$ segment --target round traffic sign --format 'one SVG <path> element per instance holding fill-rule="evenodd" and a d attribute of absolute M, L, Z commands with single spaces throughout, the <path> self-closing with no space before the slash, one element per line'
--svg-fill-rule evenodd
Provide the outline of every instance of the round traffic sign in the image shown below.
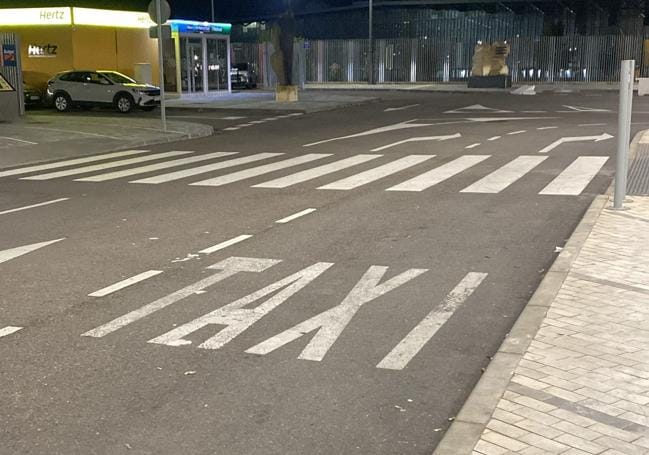
<path fill-rule="evenodd" d="M 165 0 L 152 0 L 149 4 L 148 8 L 148 12 L 149 16 L 154 23 L 159 24 L 164 24 L 170 17 L 170 7 L 169 3 Z M 160 5 L 160 23 L 158 22 L 157 9 L 158 1 Z"/>

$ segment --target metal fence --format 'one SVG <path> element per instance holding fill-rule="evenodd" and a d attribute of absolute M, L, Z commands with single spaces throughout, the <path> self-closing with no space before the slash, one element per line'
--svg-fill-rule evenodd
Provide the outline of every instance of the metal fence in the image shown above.
<path fill-rule="evenodd" d="M 508 63 L 513 82 L 547 83 L 560 82 L 613 82 L 619 80 L 620 60 L 634 59 L 637 65 L 636 75 L 649 76 L 649 62 L 645 62 L 644 39 L 642 35 L 619 35 L 597 36 L 571 35 L 518 38 L 507 40 L 511 47 Z M 462 82 L 470 78 L 475 42 L 422 38 L 409 39 L 380 39 L 374 41 L 375 67 L 375 80 L 380 83 L 413 82 Z M 302 58 L 295 60 L 303 65 L 299 72 L 307 82 L 368 82 L 368 65 L 369 43 L 364 39 L 307 41 L 296 43 L 296 50 Z M 270 55 L 266 44 L 245 43 L 236 45 L 248 49 L 244 55 L 257 56 L 256 62 L 260 68 L 269 68 L 265 61 Z M 272 81 L 261 79 L 266 86 L 273 86 Z M 264 53 L 258 50 L 265 46 Z"/>

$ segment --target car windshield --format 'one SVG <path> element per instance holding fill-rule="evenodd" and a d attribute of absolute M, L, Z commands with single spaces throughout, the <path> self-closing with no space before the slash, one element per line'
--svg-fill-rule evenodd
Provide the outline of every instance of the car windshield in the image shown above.
<path fill-rule="evenodd" d="M 136 81 L 130 78 L 129 77 L 117 72 L 101 72 L 99 73 L 105 76 L 113 82 L 116 83 L 121 84 L 132 83 L 136 83 Z"/>

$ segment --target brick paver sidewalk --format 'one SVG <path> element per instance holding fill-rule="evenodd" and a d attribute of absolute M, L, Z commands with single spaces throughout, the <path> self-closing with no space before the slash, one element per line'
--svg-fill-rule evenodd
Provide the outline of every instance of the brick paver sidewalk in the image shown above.
<path fill-rule="evenodd" d="M 634 197 L 627 211 L 603 210 L 548 311 L 540 329 L 519 364 L 504 394 L 474 450 L 473 455 L 512 454 L 561 454 L 568 455 L 591 454 L 649 454 L 649 197 Z"/>

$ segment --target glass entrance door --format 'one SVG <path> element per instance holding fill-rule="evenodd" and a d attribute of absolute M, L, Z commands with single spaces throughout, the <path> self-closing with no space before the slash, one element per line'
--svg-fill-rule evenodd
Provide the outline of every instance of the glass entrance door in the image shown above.
<path fill-rule="evenodd" d="M 208 80 L 208 90 L 227 90 L 228 88 L 227 78 L 229 73 L 227 66 L 227 43 L 225 40 L 213 38 L 207 38 Z"/>
<path fill-rule="evenodd" d="M 181 38 L 181 52 L 182 70 L 181 74 L 182 80 L 182 93 L 198 93 L 203 92 L 204 86 L 204 74 L 203 47 L 201 38 Z"/>

